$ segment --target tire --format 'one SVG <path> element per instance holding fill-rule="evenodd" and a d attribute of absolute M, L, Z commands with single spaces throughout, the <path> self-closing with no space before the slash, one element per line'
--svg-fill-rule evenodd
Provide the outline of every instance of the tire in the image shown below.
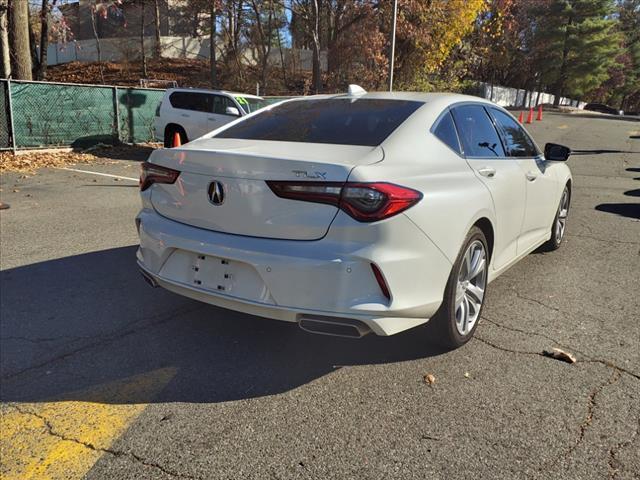
<path fill-rule="evenodd" d="M 428 324 L 432 324 L 431 333 L 434 337 L 435 342 L 446 349 L 455 349 L 467 343 L 472 337 L 480 320 L 486 292 L 489 262 L 489 252 L 486 238 L 482 230 L 474 226 L 469 232 L 452 268 L 445 290 L 442 304 L 435 316 Z M 468 274 L 469 263 L 471 267 L 471 275 Z"/>
<path fill-rule="evenodd" d="M 181 143 L 182 144 L 188 143 L 188 139 L 186 133 L 182 127 L 178 126 L 172 126 L 165 129 L 164 144 L 164 148 L 173 148 L 173 139 L 176 132 L 180 135 Z"/>
<path fill-rule="evenodd" d="M 552 251 L 557 250 L 561 246 L 566 230 L 566 225 L 570 204 L 570 199 L 571 193 L 568 185 L 565 185 L 551 229 L 551 238 L 543 246 L 543 250 L 548 251 Z"/>

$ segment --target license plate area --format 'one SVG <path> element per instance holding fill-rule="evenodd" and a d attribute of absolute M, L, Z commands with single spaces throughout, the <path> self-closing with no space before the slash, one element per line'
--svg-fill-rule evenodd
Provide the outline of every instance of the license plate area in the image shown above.
<path fill-rule="evenodd" d="M 193 272 L 193 284 L 209 290 L 216 290 L 222 292 L 229 292 L 233 291 L 234 283 L 236 276 L 237 269 L 236 262 L 221 258 L 203 255 L 195 255 L 192 266 Z"/>
<path fill-rule="evenodd" d="M 242 299 L 264 303 L 275 304 L 265 283 L 254 266 L 247 263 L 220 257 L 179 250 L 175 250 L 167 260 L 160 273 L 162 277 L 182 283 L 197 289 L 236 297 Z"/>

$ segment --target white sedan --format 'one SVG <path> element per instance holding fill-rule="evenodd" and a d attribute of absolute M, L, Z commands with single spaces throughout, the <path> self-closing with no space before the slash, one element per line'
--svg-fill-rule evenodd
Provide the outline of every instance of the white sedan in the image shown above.
<path fill-rule="evenodd" d="M 573 180 L 566 164 L 569 148 L 547 143 L 544 154 L 509 112 L 486 100 L 462 95 L 426 93 L 368 93 L 353 87 L 347 95 L 315 96 L 282 102 L 240 119 L 180 148 L 156 150 L 142 167 L 141 184 L 142 209 L 136 220 L 140 238 L 137 262 L 147 282 L 200 301 L 254 315 L 298 323 L 303 329 L 317 333 L 359 337 L 371 331 L 379 335 L 391 335 L 431 321 L 438 341 L 452 349 L 471 339 L 480 317 L 488 283 L 536 248 L 558 249 L 564 236 Z"/>

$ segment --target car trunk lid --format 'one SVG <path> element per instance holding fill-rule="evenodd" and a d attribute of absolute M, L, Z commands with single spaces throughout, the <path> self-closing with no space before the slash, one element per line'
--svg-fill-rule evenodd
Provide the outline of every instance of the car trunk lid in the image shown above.
<path fill-rule="evenodd" d="M 152 163 L 178 170 L 182 173 L 174 184 L 155 184 L 151 190 L 151 202 L 156 211 L 165 217 L 190 225 L 219 232 L 276 239 L 315 240 L 324 236 L 337 212 L 337 206 L 278 198 L 267 185 L 266 180 L 286 181 L 345 182 L 354 166 L 380 162 L 384 155 L 381 147 L 317 144 L 252 140 L 203 138 L 178 148 L 155 151 L 150 159 Z"/>

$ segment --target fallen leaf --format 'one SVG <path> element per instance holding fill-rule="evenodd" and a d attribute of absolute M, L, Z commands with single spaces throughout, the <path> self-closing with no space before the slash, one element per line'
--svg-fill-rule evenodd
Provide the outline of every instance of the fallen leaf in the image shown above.
<path fill-rule="evenodd" d="M 470 376 L 469 372 L 465 372 L 464 375 L 465 378 L 469 378 Z"/>
<path fill-rule="evenodd" d="M 436 379 L 434 375 L 430 374 L 425 374 L 427 375 L 424 375 L 423 379 L 426 384 L 432 385 L 435 383 Z"/>
<path fill-rule="evenodd" d="M 552 358 L 566 362 L 571 364 L 577 361 L 576 357 L 572 354 L 561 349 L 556 348 L 552 348 L 552 350 L 548 351 L 547 350 L 543 351 L 543 355 Z"/>

